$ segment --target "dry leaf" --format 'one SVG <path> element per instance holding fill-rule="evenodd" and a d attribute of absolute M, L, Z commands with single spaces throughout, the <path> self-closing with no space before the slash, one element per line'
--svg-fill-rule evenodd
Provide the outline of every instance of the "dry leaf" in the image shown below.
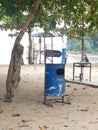
<path fill-rule="evenodd" d="M 49 128 L 45 125 L 41 125 L 38 127 L 42 130 L 46 130 L 44 129 Z"/>
<path fill-rule="evenodd" d="M 93 104 L 96 104 L 96 102 L 93 102 Z"/>
<path fill-rule="evenodd" d="M 22 120 L 23 123 L 27 122 L 31 122 L 33 120 Z"/>
<path fill-rule="evenodd" d="M 5 111 L 1 110 L 0 109 L 0 113 L 3 113 Z"/>
<path fill-rule="evenodd" d="M 21 115 L 19 114 L 14 114 L 11 116 L 18 117 Z"/>
<path fill-rule="evenodd" d="M 94 124 L 98 123 L 98 121 L 93 121 L 95 122 L 90 122 L 90 124 Z"/>
<path fill-rule="evenodd" d="M 80 110 L 80 111 L 87 112 L 88 112 L 89 108 L 88 107 L 86 108 Z"/>
<path fill-rule="evenodd" d="M 29 125 L 25 124 L 21 125 L 18 127 L 29 127 Z"/>

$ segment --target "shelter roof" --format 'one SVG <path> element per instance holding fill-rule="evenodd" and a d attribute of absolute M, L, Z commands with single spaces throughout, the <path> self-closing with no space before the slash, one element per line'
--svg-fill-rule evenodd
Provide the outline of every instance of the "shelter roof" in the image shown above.
<path fill-rule="evenodd" d="M 34 37 L 55 37 L 55 35 L 49 32 L 38 32 L 32 35 Z"/>

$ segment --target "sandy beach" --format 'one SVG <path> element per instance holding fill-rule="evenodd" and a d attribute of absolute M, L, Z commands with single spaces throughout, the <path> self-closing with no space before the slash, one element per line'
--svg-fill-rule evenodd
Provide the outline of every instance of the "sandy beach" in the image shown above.
<path fill-rule="evenodd" d="M 12 103 L 10 103 L 4 102 L 4 97 L 6 90 L 6 85 L 5 87 L 8 67 L 8 65 L 0 65 L 0 130 L 98 130 L 98 89 L 85 85 L 76 84 L 70 83 L 66 83 L 66 89 L 64 97 L 64 103 L 61 102 L 61 100 L 53 100 L 56 98 L 54 97 L 51 98 L 53 99 L 48 102 L 52 105 L 45 105 L 43 104 L 44 96 L 44 66 L 43 64 L 37 65 L 39 64 L 35 65 L 23 65 L 21 69 L 21 80 L 19 86 L 15 91 L 15 95 L 13 99 Z M 65 68 L 65 78 L 68 79 L 72 79 L 73 72 L 72 65 L 73 64 L 67 64 Z M 98 64 L 96 63 L 97 64 L 92 64 L 92 76 L 91 76 L 93 81 L 97 81 L 98 75 Z M 84 80 L 88 80 L 88 70 L 85 70 Z M 79 71 L 80 70 L 77 70 L 77 76 Z M 61 99 L 61 97 L 58 98 Z"/>

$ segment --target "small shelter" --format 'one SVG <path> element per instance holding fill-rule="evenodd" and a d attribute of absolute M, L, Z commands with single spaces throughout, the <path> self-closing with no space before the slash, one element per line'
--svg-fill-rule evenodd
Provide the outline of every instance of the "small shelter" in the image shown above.
<path fill-rule="evenodd" d="M 46 49 L 49 49 L 53 50 L 53 37 L 55 37 L 55 35 L 49 32 L 38 32 L 32 35 L 33 39 L 33 61 L 36 63 L 40 63 L 38 64 L 44 63 L 44 59 L 45 61 L 44 57 L 45 59 L 44 54 L 44 53 Z M 48 39 L 49 40 L 50 38 L 50 43 L 48 44 L 46 44 L 46 40 Z M 52 62 L 53 62 L 53 57 L 50 58 L 52 59 L 48 59 Z M 50 47 L 48 47 L 49 44 Z M 37 37 L 37 42 L 36 40 Z"/>

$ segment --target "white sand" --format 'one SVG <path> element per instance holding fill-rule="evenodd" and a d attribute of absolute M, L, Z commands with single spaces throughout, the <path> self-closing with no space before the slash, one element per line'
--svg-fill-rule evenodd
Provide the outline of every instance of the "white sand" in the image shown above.
<path fill-rule="evenodd" d="M 66 89 L 65 96 L 64 98 L 66 103 L 71 103 L 70 105 L 65 103 L 57 102 L 54 100 L 50 102 L 52 106 L 47 106 L 43 104 L 44 96 L 44 65 L 24 65 L 23 67 L 22 65 L 21 76 L 21 81 L 17 90 L 15 90 L 15 96 L 12 103 L 9 103 L 3 102 L 4 98 L 4 94 L 6 91 L 5 85 L 8 66 L 0 66 L 0 130 L 46 130 L 44 129 L 51 130 L 98 130 L 98 89 L 83 85 L 67 83 L 66 85 Z M 96 65 L 92 65 L 92 79 L 96 79 L 97 81 L 98 75 L 98 64 L 94 64 Z M 66 78 L 71 79 L 72 79 L 72 64 L 67 64 L 66 69 Z M 52 97 L 53 100 L 56 97 Z M 88 73 L 88 70 L 87 72 L 84 73 Z M 87 77 L 84 78 L 87 79 Z"/>

